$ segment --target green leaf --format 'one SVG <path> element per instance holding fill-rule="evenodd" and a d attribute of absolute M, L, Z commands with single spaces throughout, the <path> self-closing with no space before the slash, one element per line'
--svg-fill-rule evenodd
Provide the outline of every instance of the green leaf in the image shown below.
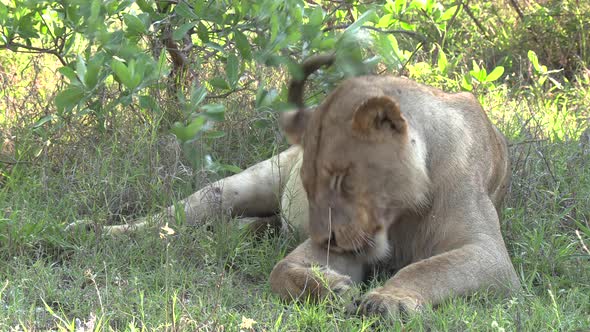
<path fill-rule="evenodd" d="M 252 59 L 252 55 L 251 48 L 250 44 L 247 38 L 243 33 L 239 31 L 235 31 L 234 34 L 234 41 L 238 50 L 240 54 L 243 59 L 248 61 Z"/>
<path fill-rule="evenodd" d="M 441 49 L 439 49 L 438 60 L 438 67 L 440 71 L 444 74 L 448 73 L 447 72 L 448 66 L 448 61 L 446 56 L 443 50 Z"/>
<path fill-rule="evenodd" d="M 225 54 L 226 51 L 225 51 L 224 47 L 219 44 L 212 42 L 208 42 L 204 45 L 215 50 L 222 54 Z"/>
<path fill-rule="evenodd" d="M 84 90 L 80 87 L 75 86 L 71 86 L 56 95 L 55 100 L 56 107 L 61 111 L 65 110 L 69 111 L 70 110 L 79 103 L 82 98 L 84 94 Z"/>
<path fill-rule="evenodd" d="M 230 53 L 227 58 L 226 71 L 227 80 L 229 84 L 229 86 L 234 90 L 236 86 L 239 78 L 239 61 L 235 54 L 231 53 Z"/>
<path fill-rule="evenodd" d="M 80 82 L 77 76 L 75 71 L 71 68 L 66 66 L 58 69 L 59 72 L 67 78 L 68 78 L 71 84 L 80 84 Z"/>
<path fill-rule="evenodd" d="M 131 59 L 128 65 L 129 71 L 131 75 L 131 82 L 130 89 L 132 89 L 136 88 L 140 84 L 143 79 L 144 72 L 145 70 L 145 66 L 143 62 L 142 62 L 140 58 L 138 62 L 136 59 Z"/>
<path fill-rule="evenodd" d="M 182 39 L 193 26 L 194 28 L 195 24 L 193 23 L 186 23 L 181 26 L 177 28 L 174 31 L 172 35 L 173 39 L 177 41 Z"/>
<path fill-rule="evenodd" d="M 471 76 L 479 82 L 481 83 L 486 81 L 486 77 L 487 75 L 485 71 L 486 70 L 482 68 L 481 70 L 475 71 L 477 70 L 472 70 L 469 72 Z"/>
<path fill-rule="evenodd" d="M 528 58 L 531 62 L 536 72 L 541 72 L 541 66 L 539 65 L 539 61 L 537 56 L 535 52 L 531 50 L 529 50 L 527 54 Z"/>
<path fill-rule="evenodd" d="M 193 139 L 201 130 L 206 122 L 206 118 L 202 116 L 199 116 L 194 118 L 188 126 L 184 126 L 180 123 L 175 123 L 171 129 L 171 131 L 180 141 L 184 142 Z"/>
<path fill-rule="evenodd" d="M 98 81 L 99 73 L 101 68 L 104 64 L 101 62 L 97 61 L 93 61 L 88 64 L 86 73 L 85 78 L 85 82 L 86 86 L 90 89 L 92 89 L 97 85 Z"/>
<path fill-rule="evenodd" d="M 492 82 L 500 78 L 504 72 L 504 67 L 502 66 L 498 66 L 491 71 L 487 76 L 485 80 L 487 81 L 485 82 Z"/>
<path fill-rule="evenodd" d="M 439 21 L 446 21 L 452 18 L 455 13 L 457 10 L 457 6 L 452 6 L 445 11 L 440 18 Z"/>
<path fill-rule="evenodd" d="M 85 82 L 86 70 L 86 65 L 84 59 L 79 55 L 77 56 L 76 67 L 76 73 L 78 77 L 81 82 Z"/>
<path fill-rule="evenodd" d="M 255 104 L 256 108 L 267 107 L 268 107 L 278 98 L 278 94 L 277 90 L 273 89 L 269 91 L 265 90 L 263 85 L 260 85 L 257 92 Z"/>
<path fill-rule="evenodd" d="M 262 106 L 265 100 L 268 93 L 268 92 L 264 87 L 264 85 L 262 81 L 261 83 L 258 87 L 255 100 L 255 107 L 258 108 Z"/>
<path fill-rule="evenodd" d="M 120 1 L 113 14 L 115 14 L 120 12 L 132 5 L 135 1 L 133 0 L 122 0 L 124 1 Z M 117 2 L 118 1 L 113 1 L 113 4 L 116 4 Z"/>
<path fill-rule="evenodd" d="M 191 20 L 198 20 L 199 18 L 189 6 L 186 2 L 182 1 L 176 5 L 174 10 L 176 14 L 177 14 L 186 19 Z"/>
<path fill-rule="evenodd" d="M 145 96 L 140 96 L 138 97 L 140 106 L 142 109 L 147 109 L 145 110 L 160 112 L 160 109 L 158 105 L 153 97 L 148 95 L 143 95 Z"/>
<path fill-rule="evenodd" d="M 279 29 L 279 23 L 277 15 L 272 15 L 270 18 L 270 35 L 269 42 L 272 43 L 274 42 L 277 37 Z"/>
<path fill-rule="evenodd" d="M 334 49 L 336 46 L 337 42 L 336 38 L 327 37 L 325 38 L 321 38 L 318 49 L 319 48 L 325 50 Z"/>
<path fill-rule="evenodd" d="M 55 115 L 51 114 L 43 117 L 39 120 L 33 125 L 33 128 L 38 128 L 42 126 L 44 124 L 54 119 L 55 117 Z"/>
<path fill-rule="evenodd" d="M 147 30 L 143 22 L 136 16 L 129 14 L 124 14 L 123 16 L 125 24 L 127 25 L 128 29 L 128 30 L 132 35 L 136 35 L 145 34 Z"/>
<path fill-rule="evenodd" d="M 310 25 L 318 27 L 322 25 L 324 16 L 323 10 L 321 6 L 316 6 L 314 10 L 312 12 L 309 18 L 309 23 Z"/>
<path fill-rule="evenodd" d="M 356 21 L 349 26 L 348 26 L 344 32 L 345 33 L 353 33 L 355 32 L 359 29 L 368 21 L 374 16 L 375 12 L 373 9 L 371 9 L 362 14 Z"/>
<path fill-rule="evenodd" d="M 386 14 L 381 17 L 378 22 L 377 27 L 386 28 L 388 27 L 395 22 L 394 16 L 391 14 Z"/>
<path fill-rule="evenodd" d="M 229 85 L 225 79 L 221 77 L 214 77 L 208 81 L 214 88 L 221 89 L 229 89 Z"/>
<path fill-rule="evenodd" d="M 199 22 L 197 26 L 197 35 L 199 38 L 203 43 L 207 43 L 210 41 L 207 27 L 201 22 Z"/>
<path fill-rule="evenodd" d="M 469 72 L 471 76 L 481 83 L 485 82 L 487 75 L 485 68 L 480 68 L 478 64 L 473 59 L 472 63 L 473 69 Z"/>
<path fill-rule="evenodd" d="M 166 52 L 161 52 L 159 57 L 158 62 L 157 68 L 159 75 L 165 76 L 169 74 L 170 70 L 168 66 L 166 55 Z"/>
<path fill-rule="evenodd" d="M 207 104 L 209 105 L 205 105 L 201 108 L 205 111 L 204 112 L 203 114 L 210 119 L 214 121 L 223 121 L 224 119 L 224 115 L 225 109 L 224 105 L 220 104 Z"/>
<path fill-rule="evenodd" d="M 191 87 L 190 98 L 190 102 L 193 109 L 197 107 L 205 98 L 207 94 L 207 91 L 204 86 L 196 87 L 198 86 L 194 85 Z"/>
<path fill-rule="evenodd" d="M 464 75 L 462 79 L 461 86 L 464 90 L 468 91 L 472 91 L 473 89 L 473 87 L 470 81 L 470 80 L 469 76 L 465 75 Z"/>
<path fill-rule="evenodd" d="M 399 15 L 401 15 L 403 10 L 404 10 L 407 4 L 407 0 L 395 0 L 395 13 Z"/>
<path fill-rule="evenodd" d="M 130 89 L 134 89 L 137 85 L 136 85 L 130 70 L 129 69 L 129 68 L 122 62 L 118 60 L 114 59 L 111 63 L 111 67 L 119 80 L 128 88 Z"/>
<path fill-rule="evenodd" d="M 472 63 L 473 71 L 479 72 L 480 71 L 480 67 L 479 66 L 475 61 L 476 60 L 472 60 Z"/>
<path fill-rule="evenodd" d="M 154 13 L 153 2 L 152 0 L 137 0 L 137 3 L 140 8 L 143 12 L 150 13 Z"/>
<path fill-rule="evenodd" d="M 64 47 L 62 53 L 65 54 L 69 53 L 74 44 L 75 43 L 77 34 L 72 34 L 66 41 L 64 45 Z"/>

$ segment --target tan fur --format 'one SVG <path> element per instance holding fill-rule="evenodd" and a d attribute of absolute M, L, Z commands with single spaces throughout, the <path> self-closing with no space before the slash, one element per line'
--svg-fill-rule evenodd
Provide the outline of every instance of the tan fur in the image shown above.
<path fill-rule="evenodd" d="M 307 124 L 302 131 L 289 133 L 294 142 L 302 142 L 301 182 L 307 194 L 309 208 L 307 224 L 310 238 L 277 264 L 270 277 L 272 290 L 285 299 L 296 298 L 303 295 L 319 298 L 327 296 L 334 284 L 338 292 L 348 289 L 342 285 L 345 276 L 358 283 L 365 271 L 376 265 L 384 265 L 397 271 L 383 286 L 368 292 L 353 308 L 364 314 L 396 315 L 401 311 L 419 311 L 425 304 L 435 305 L 454 295 L 468 295 L 478 290 L 491 289 L 505 292 L 518 289 L 519 282 L 506 250 L 500 231 L 499 213 L 509 180 L 509 165 L 505 139 L 491 123 L 473 95 L 467 93 L 449 94 L 402 78 L 367 76 L 347 80 L 331 93 L 314 113 L 296 111 L 299 122 Z M 324 288 L 315 283 L 306 282 L 314 265 L 326 268 Z"/>
<path fill-rule="evenodd" d="M 198 191 L 179 203 L 189 223 L 201 224 L 221 212 L 256 223 L 280 212 L 282 229 L 306 233 L 308 238 L 276 265 L 270 276 L 271 290 L 286 300 L 303 296 L 320 298 L 348 291 L 350 283 L 361 282 L 372 268 L 378 265 L 396 271 L 383 286 L 369 291 L 356 303 L 348 307 L 364 314 L 396 315 L 401 311 L 418 311 L 426 304 L 435 305 L 454 295 L 467 295 L 479 290 L 491 289 L 505 292 L 518 289 L 519 283 L 500 232 L 499 214 L 509 181 L 509 163 L 505 139 L 491 123 L 474 96 L 468 93 L 449 94 L 402 78 L 367 76 L 348 79 L 340 84 L 315 111 L 296 111 L 283 116 L 282 124 L 295 146 L 238 174 L 218 181 Z M 134 224 L 106 228 L 105 232 L 120 233 L 144 227 L 147 220 Z M 176 212 L 174 206 L 155 218 L 159 222 L 171 221 Z M 303 109 L 301 93 L 296 92 L 297 106 Z"/>

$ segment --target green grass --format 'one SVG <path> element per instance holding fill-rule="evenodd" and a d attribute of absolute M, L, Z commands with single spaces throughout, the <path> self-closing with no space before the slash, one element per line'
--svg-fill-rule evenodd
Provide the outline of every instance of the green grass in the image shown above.
<path fill-rule="evenodd" d="M 76 218 L 91 218 L 101 224 L 121 222 L 122 218 L 151 214 L 189 194 L 205 182 L 221 175 L 190 171 L 183 166 L 191 163 L 174 153 L 175 147 L 149 128 L 135 127 L 100 140 L 54 147 L 53 156 L 10 167 L 0 191 L 0 330 L 72 330 L 85 325 L 96 330 L 175 330 L 238 331 L 243 319 L 253 319 L 255 331 L 360 331 L 364 330 L 451 331 L 581 331 L 590 329 L 590 255 L 582 247 L 582 242 L 590 247 L 590 155 L 584 154 L 574 134 L 582 131 L 584 124 L 569 120 L 547 126 L 547 113 L 563 109 L 538 97 L 511 96 L 501 89 L 481 97 L 487 109 L 493 109 L 492 118 L 510 138 L 513 167 L 512 189 L 505 203 L 503 229 L 508 248 L 523 285 L 523 292 L 507 300 L 483 293 L 466 298 L 455 298 L 421 315 L 394 322 L 379 322 L 371 318 L 348 317 L 344 312 L 345 300 L 338 299 L 321 303 L 281 303 L 270 291 L 267 278 L 274 264 L 296 245 L 296 239 L 271 235 L 255 241 L 228 219 L 213 220 L 208 226 L 193 227 L 179 222 L 171 226 L 176 233 L 163 235 L 155 228 L 125 236 L 105 237 L 89 232 L 63 233 L 63 227 Z M 276 128 L 250 129 L 250 114 L 238 114 L 226 123 L 227 136 L 210 144 L 211 151 L 219 161 L 244 168 L 285 146 L 275 141 Z M 579 90 L 584 97 L 567 101 L 583 103 L 589 91 Z M 35 145 L 24 138 L 22 148 Z"/>

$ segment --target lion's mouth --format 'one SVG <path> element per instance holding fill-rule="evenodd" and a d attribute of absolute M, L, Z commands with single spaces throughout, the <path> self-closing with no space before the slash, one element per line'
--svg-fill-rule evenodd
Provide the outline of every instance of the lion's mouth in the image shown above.
<path fill-rule="evenodd" d="M 370 245 L 367 245 L 360 249 L 355 252 L 355 256 L 359 257 L 369 262 L 373 262 L 380 261 L 388 257 L 390 252 L 389 245 L 385 242 L 381 242 L 377 236 Z"/>
<path fill-rule="evenodd" d="M 370 261 L 375 261 L 385 259 L 389 254 L 389 246 L 385 232 L 377 232 L 374 236 L 368 237 L 363 237 L 363 238 L 351 241 L 352 245 L 346 247 L 338 244 L 334 237 L 330 237 L 325 243 L 325 247 L 328 251 L 340 254 L 345 254 L 350 255 Z"/>

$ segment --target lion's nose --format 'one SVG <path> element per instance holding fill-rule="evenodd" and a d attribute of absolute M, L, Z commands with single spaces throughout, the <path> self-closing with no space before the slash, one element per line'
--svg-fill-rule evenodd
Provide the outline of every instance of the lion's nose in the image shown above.
<path fill-rule="evenodd" d="M 334 232 L 331 232 L 329 236 L 325 241 L 325 246 L 329 248 L 330 247 L 337 247 L 336 237 Z"/>
<path fill-rule="evenodd" d="M 338 244 L 336 238 L 336 236 L 334 232 L 329 233 L 321 234 L 316 234 L 312 235 L 314 242 L 321 246 L 325 247 L 323 248 L 338 249 Z"/>

